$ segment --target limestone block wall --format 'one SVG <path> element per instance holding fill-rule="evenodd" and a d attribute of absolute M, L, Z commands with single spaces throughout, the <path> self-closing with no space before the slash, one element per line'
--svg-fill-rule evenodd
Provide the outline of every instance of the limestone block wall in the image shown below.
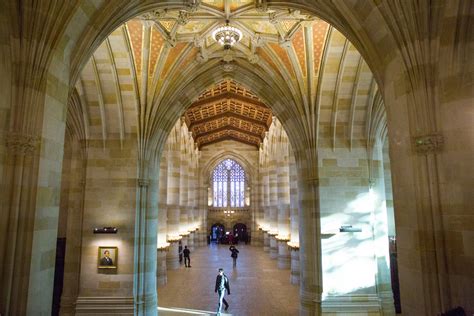
<path fill-rule="evenodd" d="M 105 148 L 101 140 L 89 140 L 87 174 L 84 204 L 84 215 L 82 235 L 82 254 L 80 284 L 80 299 L 82 303 L 77 305 L 79 311 L 83 303 L 87 305 L 87 300 L 96 297 L 133 297 L 134 249 L 134 243 L 137 190 L 137 145 L 136 140 L 132 137 L 123 142 L 123 148 L 118 140 L 108 140 Z M 117 269 L 103 270 L 97 268 L 99 246 L 113 246 L 118 247 Z M 118 228 L 118 234 L 92 234 L 93 227 L 113 226 Z"/>
<path fill-rule="evenodd" d="M 320 148 L 319 152 L 321 217 L 323 275 L 324 291 L 326 295 L 339 294 L 375 294 L 375 279 L 372 226 L 372 202 L 369 193 L 367 153 L 364 148 L 351 149 L 336 148 L 336 150 Z M 363 230 L 359 233 L 340 233 L 339 228 L 344 225 L 351 225 Z"/>
<path fill-rule="evenodd" d="M 391 167 L 389 153 L 388 141 L 386 139 L 383 145 L 383 175 L 385 191 L 385 204 L 387 212 L 388 236 L 395 236 L 396 234 L 395 224 L 394 217 L 393 196 L 392 189 L 392 182 Z"/>

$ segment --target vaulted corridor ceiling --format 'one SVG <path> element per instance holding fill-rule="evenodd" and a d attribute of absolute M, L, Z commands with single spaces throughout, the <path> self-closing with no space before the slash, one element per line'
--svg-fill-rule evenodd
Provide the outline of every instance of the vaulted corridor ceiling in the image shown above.
<path fill-rule="evenodd" d="M 187 113 L 182 113 L 198 147 L 226 139 L 233 139 L 256 146 L 260 145 L 271 122 L 272 113 L 270 109 L 275 101 L 266 98 L 251 81 L 235 80 L 239 67 L 250 67 L 259 80 L 275 85 L 275 91 L 285 91 L 285 97 L 292 101 L 287 106 L 304 117 L 314 111 L 319 146 L 335 149 L 341 147 L 352 148 L 355 143 L 366 143 L 373 138 L 373 129 L 385 130 L 385 114 L 372 115 L 383 109 L 376 84 L 370 69 L 357 50 L 342 34 L 320 19 L 302 14 L 297 10 L 261 10 L 250 1 L 223 1 L 204 1 L 190 10 L 155 10 L 132 20 L 118 28 L 100 45 L 84 68 L 76 85 L 77 95 L 76 119 L 84 122 L 86 138 L 101 139 L 104 143 L 110 139 L 123 139 L 137 132 L 137 121 L 147 115 L 151 126 L 156 125 L 154 115 L 159 107 L 172 108 L 178 94 L 190 95 Z M 243 39 L 230 49 L 225 49 L 211 37 L 212 31 L 227 22 L 243 31 Z M 226 80 L 218 79 L 203 92 L 192 87 L 182 91 L 182 82 L 193 77 L 192 85 L 202 86 L 200 74 L 217 66 Z M 224 86 L 227 91 L 220 96 L 208 97 Z M 147 108 L 146 112 L 138 113 L 145 103 Z M 266 91 L 267 95 L 277 96 L 278 94 Z M 237 90 L 248 94 L 242 96 Z"/>

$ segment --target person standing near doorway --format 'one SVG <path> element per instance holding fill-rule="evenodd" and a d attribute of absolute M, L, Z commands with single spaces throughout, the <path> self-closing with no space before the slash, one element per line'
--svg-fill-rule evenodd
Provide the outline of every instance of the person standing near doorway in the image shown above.
<path fill-rule="evenodd" d="M 236 264 L 239 251 L 238 250 L 235 246 L 231 245 L 229 248 L 229 249 L 231 252 L 231 256 L 233 259 L 233 267 L 236 267 Z"/>
<path fill-rule="evenodd" d="M 183 252 L 185 267 L 191 267 L 190 262 L 190 251 L 187 246 L 187 244 L 184 248 Z"/>
<path fill-rule="evenodd" d="M 217 309 L 217 315 L 220 315 L 222 307 L 222 303 L 226 304 L 225 305 L 225 310 L 226 312 L 229 307 L 229 306 L 228 302 L 227 302 L 224 297 L 226 289 L 229 296 L 230 294 L 230 289 L 228 277 L 224 274 L 224 272 L 223 268 L 219 268 L 218 270 L 218 274 L 216 278 L 215 291 L 218 295 L 219 299 Z"/>

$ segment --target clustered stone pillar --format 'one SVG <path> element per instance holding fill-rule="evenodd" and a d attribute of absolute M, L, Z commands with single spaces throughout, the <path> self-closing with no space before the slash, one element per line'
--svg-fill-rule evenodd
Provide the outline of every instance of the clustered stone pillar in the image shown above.
<path fill-rule="evenodd" d="M 259 231 L 262 237 L 264 251 L 269 252 L 271 259 L 278 259 L 277 266 L 281 269 L 289 269 L 294 265 L 299 265 L 299 254 L 298 250 L 299 242 L 298 213 L 296 179 L 295 158 L 287 136 L 280 122 L 275 117 L 259 151 L 259 183 L 257 200 L 260 211 L 256 211 L 255 221 L 259 224 Z M 291 282 L 296 285 L 299 281 L 299 267 L 293 266 Z M 293 164 L 293 174 L 290 179 L 290 164 Z M 290 258 L 293 253 L 293 260 Z"/>
<path fill-rule="evenodd" d="M 302 282 L 300 284 L 300 313 L 303 315 L 321 315 L 322 280 L 321 251 L 320 209 L 318 181 L 318 169 L 316 149 L 308 149 L 302 150 L 295 155 L 298 173 L 298 184 L 300 216 L 299 228 L 300 236 L 300 250 L 302 255 L 300 257 L 300 274 Z"/>
<path fill-rule="evenodd" d="M 167 217 L 159 218 L 166 223 L 166 227 L 160 226 L 158 235 L 159 241 L 163 241 L 161 237 L 166 230 L 166 240 L 163 246 L 169 250 L 166 256 L 166 261 L 168 269 L 175 269 L 179 268 L 179 243 L 181 243 L 183 248 L 186 246 L 192 251 L 197 247 L 205 244 L 206 217 L 206 209 L 204 205 L 204 199 L 201 200 L 200 194 L 201 190 L 198 186 L 199 178 L 198 174 L 199 158 L 199 152 L 194 143 L 192 136 L 182 118 L 176 123 L 168 137 L 166 145 L 166 149 L 161 161 L 164 165 L 161 168 L 166 175 L 161 177 L 160 181 L 164 183 L 165 189 L 160 190 L 160 201 L 166 201 L 166 205 L 160 207 L 166 210 Z"/>
<path fill-rule="evenodd" d="M 263 202 L 264 218 L 263 223 L 264 221 L 263 228 L 263 248 L 265 252 L 270 252 L 270 241 L 268 232 L 270 228 L 270 190 L 269 181 L 268 158 L 268 153 L 265 152 L 264 154 L 262 170 L 263 188 L 264 186 L 263 195 Z"/>
<path fill-rule="evenodd" d="M 278 234 L 278 208 L 277 179 L 276 156 L 276 150 L 275 137 L 272 137 L 272 150 L 270 151 L 269 172 L 269 201 L 270 199 L 269 208 L 269 217 L 270 229 L 268 234 L 269 238 L 270 248 L 270 259 L 278 259 L 278 243 L 276 237 Z"/>
<path fill-rule="evenodd" d="M 168 139 L 168 167 L 167 182 L 168 186 L 167 195 L 167 241 L 170 243 L 167 255 L 167 265 L 168 269 L 175 269 L 179 268 L 178 244 L 179 236 L 180 213 L 179 204 L 180 183 L 179 180 L 180 169 L 179 148 L 179 129 L 175 125 Z"/>
<path fill-rule="evenodd" d="M 291 259 L 291 263 L 290 284 L 299 284 L 300 280 L 300 264 L 299 241 L 299 216 L 298 199 L 297 176 L 296 170 L 295 159 L 293 153 L 289 157 L 290 188 L 290 231 Z M 292 153 L 292 150 L 289 151 Z"/>
<path fill-rule="evenodd" d="M 168 185 L 168 169 L 167 165 L 168 161 L 167 157 L 168 153 L 166 149 L 162 156 L 160 163 L 159 191 L 158 204 L 158 221 L 157 262 L 157 286 L 163 285 L 167 283 L 167 267 L 166 263 L 167 257 L 167 252 L 169 248 L 167 241 L 167 213 L 166 200 Z"/>
<path fill-rule="evenodd" d="M 278 269 L 289 269 L 291 261 L 287 243 L 290 239 L 290 197 L 289 160 L 289 146 L 288 139 L 284 133 L 283 129 L 281 129 L 278 144 L 279 153 L 277 162 L 278 180 L 278 187 L 277 191 L 278 197 L 278 233 L 277 237 L 278 241 Z"/>
<path fill-rule="evenodd" d="M 167 263 L 166 265 L 167 257 L 167 253 L 168 249 L 163 247 L 164 248 L 158 248 L 157 253 L 157 284 L 158 286 L 167 284 Z"/>

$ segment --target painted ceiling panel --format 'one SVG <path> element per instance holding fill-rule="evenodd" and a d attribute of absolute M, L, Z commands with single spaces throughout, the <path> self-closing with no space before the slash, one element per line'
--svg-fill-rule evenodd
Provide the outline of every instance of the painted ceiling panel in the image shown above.
<path fill-rule="evenodd" d="M 272 81 L 276 90 L 290 92 L 289 98 L 301 109 L 298 113 L 311 113 L 306 107 L 315 104 L 321 144 L 346 145 L 349 138 L 363 139 L 370 96 L 374 89 L 372 73 L 357 51 L 343 35 L 318 18 L 306 16 L 297 11 L 285 10 L 256 10 L 251 1 L 205 0 L 196 9 L 187 11 L 171 9 L 138 17 L 115 30 L 94 53 L 94 57 L 84 67 L 77 85 L 82 85 L 83 98 L 88 110 L 86 116 L 90 121 L 90 134 L 92 139 L 126 137 L 137 132 L 139 109 L 146 109 L 146 113 L 154 113 L 153 109 L 169 102 L 169 96 L 182 94 L 177 88 L 182 81 L 195 76 L 212 63 L 223 69 L 222 65 L 244 65 L 264 81 Z M 271 103 L 266 105 L 256 92 L 246 88 L 247 81 L 239 83 L 231 78 L 216 83 L 190 100 L 191 105 L 183 116 L 199 147 L 224 139 L 233 139 L 259 147 L 272 121 Z M 212 39 L 211 34 L 216 27 L 225 23 L 227 18 L 233 26 L 240 27 L 245 36 L 240 44 L 226 50 Z M 145 41 L 146 27 L 151 27 L 150 54 L 145 61 L 142 52 Z M 311 55 L 314 70 L 307 73 L 307 65 L 311 65 L 307 54 Z M 149 65 L 148 74 L 141 74 L 142 65 Z M 195 89 L 191 79 L 187 93 Z M 229 78 L 233 77 L 234 68 L 229 69 Z M 230 12 L 225 10 L 225 1 L 229 4 Z M 146 99 L 140 94 L 147 90 Z M 303 25 L 313 32 L 304 31 Z M 122 130 L 126 134 L 117 137 Z M 145 81 L 147 89 L 141 87 Z M 95 76 L 93 61 L 97 70 Z"/>

